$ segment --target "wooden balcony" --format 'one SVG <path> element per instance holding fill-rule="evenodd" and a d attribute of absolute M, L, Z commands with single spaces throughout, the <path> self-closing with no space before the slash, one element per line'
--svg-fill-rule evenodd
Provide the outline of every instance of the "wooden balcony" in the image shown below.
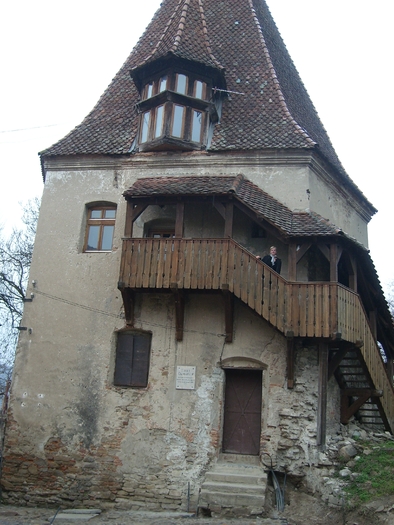
<path fill-rule="evenodd" d="M 359 345 L 375 389 L 383 391 L 381 403 L 390 426 L 394 431 L 394 392 L 364 310 L 359 295 L 335 282 L 288 282 L 231 239 L 147 239 L 131 238 L 123 241 L 119 286 L 124 289 L 143 290 L 171 289 L 186 290 L 228 290 L 250 307 L 286 336 L 320 338 L 345 341 Z"/>

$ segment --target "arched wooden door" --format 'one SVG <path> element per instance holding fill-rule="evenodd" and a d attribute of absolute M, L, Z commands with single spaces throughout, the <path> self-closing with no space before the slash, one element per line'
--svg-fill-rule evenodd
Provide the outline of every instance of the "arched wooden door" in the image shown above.
<path fill-rule="evenodd" d="M 225 369 L 226 378 L 223 439 L 222 452 L 229 453 L 251 455 L 258 455 L 260 451 L 261 413 L 262 383 L 262 370 L 257 370 Z"/>

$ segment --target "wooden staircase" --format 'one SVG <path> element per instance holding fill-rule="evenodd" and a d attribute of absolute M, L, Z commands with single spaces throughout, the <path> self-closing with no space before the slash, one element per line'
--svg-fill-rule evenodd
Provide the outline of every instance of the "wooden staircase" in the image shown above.
<path fill-rule="evenodd" d="M 118 286 L 122 293 L 127 316 L 134 291 L 149 291 L 154 292 L 167 290 L 177 294 L 176 306 L 179 310 L 178 319 L 182 320 L 182 297 L 180 293 L 185 290 L 220 291 L 234 295 L 255 311 L 287 337 L 318 338 L 331 342 L 340 341 L 345 342 L 358 353 L 358 363 L 352 362 L 349 354 L 344 362 L 338 360 L 336 376 L 342 389 L 346 389 L 347 400 L 352 399 L 353 385 L 363 385 L 363 390 L 369 390 L 373 401 L 361 412 L 358 406 L 358 416 L 366 420 L 368 412 L 370 423 L 374 420 L 371 409 L 377 407 L 386 428 L 394 432 L 394 391 L 392 383 L 388 376 L 379 348 L 371 330 L 370 324 L 358 294 L 336 282 L 289 282 L 273 271 L 232 239 L 173 239 L 129 238 L 123 240 L 120 274 Z M 359 376 L 358 367 L 363 369 L 365 376 Z M 354 364 L 354 374 L 346 374 Z M 343 412 L 349 413 L 343 400 Z M 360 405 L 361 397 L 354 396 Z"/>
<path fill-rule="evenodd" d="M 363 359 L 362 352 L 356 348 L 351 351 L 348 351 L 345 356 L 341 361 L 335 372 L 336 379 L 341 389 L 342 394 L 341 411 L 341 422 L 346 425 L 353 414 L 363 426 L 375 431 L 385 431 L 388 427 L 388 422 L 380 401 L 381 392 L 375 390 L 371 377 Z M 371 394 L 365 401 L 362 396 L 366 397 L 368 390 Z M 362 400 L 362 405 L 358 407 Z"/>

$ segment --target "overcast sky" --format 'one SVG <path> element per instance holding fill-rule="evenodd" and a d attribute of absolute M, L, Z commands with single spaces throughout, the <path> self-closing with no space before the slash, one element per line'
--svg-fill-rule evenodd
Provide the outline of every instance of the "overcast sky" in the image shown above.
<path fill-rule="evenodd" d="M 38 152 L 54 143 L 82 120 L 91 109 L 125 60 L 160 4 L 160 0 L 115 0 L 103 3 L 91 0 L 21 0 L 17 2 L 5 0 L 0 9 L 0 39 L 2 79 L 0 90 L 0 119 L 1 195 L 0 223 L 8 229 L 17 222 L 21 214 L 19 203 L 42 193 L 42 181 Z M 388 0 L 375 0 L 373 4 L 366 0 L 268 0 L 268 4 L 291 55 L 324 125 L 348 174 L 379 211 L 370 224 L 369 233 L 371 254 L 383 286 L 394 280 L 394 245 L 392 241 L 393 163 L 390 157 L 392 146 L 392 124 L 394 115 L 391 76 L 394 35 L 392 28 L 392 3 Z"/>

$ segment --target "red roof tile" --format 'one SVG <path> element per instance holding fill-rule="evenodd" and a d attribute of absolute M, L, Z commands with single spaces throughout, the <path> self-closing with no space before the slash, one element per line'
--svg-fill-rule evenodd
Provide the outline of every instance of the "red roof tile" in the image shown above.
<path fill-rule="evenodd" d="M 198 176 L 176 177 L 157 177 L 138 179 L 129 190 L 125 191 L 123 195 L 128 199 L 180 196 L 186 197 L 195 196 L 233 196 L 252 210 L 259 216 L 270 223 L 279 230 L 282 235 L 289 237 L 316 236 L 326 236 L 335 235 L 342 232 L 337 227 L 316 213 L 298 212 L 293 212 L 288 208 L 241 175 L 235 176 Z"/>

